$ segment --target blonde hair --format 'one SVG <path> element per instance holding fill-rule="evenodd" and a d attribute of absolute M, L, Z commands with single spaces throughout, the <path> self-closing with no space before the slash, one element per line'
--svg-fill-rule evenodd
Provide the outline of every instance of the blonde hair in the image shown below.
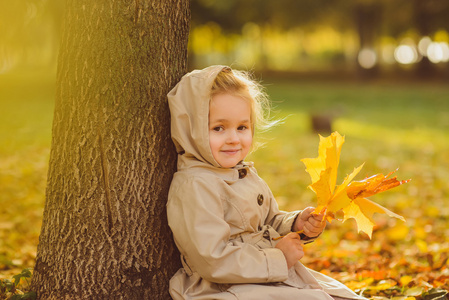
<path fill-rule="evenodd" d="M 253 128 L 253 136 L 255 132 L 267 130 L 277 122 L 270 120 L 271 104 L 261 84 L 251 78 L 250 74 L 247 72 L 235 70 L 228 67 L 219 72 L 212 85 L 210 99 L 219 94 L 230 94 L 244 99 L 250 103 L 251 113 L 251 124 Z"/>

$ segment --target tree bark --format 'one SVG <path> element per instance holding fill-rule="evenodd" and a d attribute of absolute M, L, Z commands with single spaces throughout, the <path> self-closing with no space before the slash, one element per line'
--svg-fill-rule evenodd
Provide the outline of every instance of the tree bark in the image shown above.
<path fill-rule="evenodd" d="M 168 299 L 168 280 L 179 267 L 178 252 L 174 245 L 166 219 L 165 205 L 170 182 L 176 167 L 176 154 L 170 138 L 169 110 L 165 96 L 186 71 L 188 37 L 190 14 L 188 0 L 169 1 L 147 0 L 124 1 L 112 0 L 77 0 L 67 1 L 57 74 L 58 83 L 53 124 L 53 132 L 44 215 L 31 289 L 37 292 L 39 299 Z"/>

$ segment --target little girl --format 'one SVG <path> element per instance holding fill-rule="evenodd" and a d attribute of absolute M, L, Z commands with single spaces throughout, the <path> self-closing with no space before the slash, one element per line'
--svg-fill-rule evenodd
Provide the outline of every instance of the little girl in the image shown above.
<path fill-rule="evenodd" d="M 178 154 L 178 169 L 171 184 L 167 205 L 168 221 L 173 233 L 175 242 L 180 252 L 183 266 L 170 280 L 170 293 L 173 299 L 322 299 L 366 299 L 357 295 L 337 281 L 303 266 L 299 261 L 304 255 L 303 244 L 317 237 L 325 227 L 323 215 L 313 215 L 314 207 L 288 213 L 280 210 L 268 186 L 257 174 L 252 162 L 243 161 L 252 147 L 255 128 L 265 123 L 263 108 L 266 100 L 257 83 L 249 79 L 246 74 L 224 66 L 213 66 L 186 74 L 168 96 L 171 115 L 171 132 Z M 282 235 L 286 237 L 273 240 Z M 302 230 L 304 234 L 295 233 Z"/>

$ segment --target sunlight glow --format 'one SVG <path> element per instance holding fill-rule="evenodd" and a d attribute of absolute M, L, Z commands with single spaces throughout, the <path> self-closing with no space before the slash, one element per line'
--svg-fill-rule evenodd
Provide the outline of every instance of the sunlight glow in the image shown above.
<path fill-rule="evenodd" d="M 436 63 L 445 62 L 449 61 L 449 46 L 447 43 L 443 42 L 438 43 L 434 42 L 433 42 L 428 46 L 427 51 L 427 55 L 429 59 L 432 63 Z"/>
<path fill-rule="evenodd" d="M 432 40 L 427 36 L 425 36 L 421 38 L 418 44 L 418 49 L 419 53 L 423 56 L 427 56 L 427 51 L 429 46 L 432 42 Z"/>
<path fill-rule="evenodd" d="M 7 73 L 15 67 L 17 63 L 17 55 L 14 55 L 14 53 L 8 52 L 5 48 L 0 45 L 0 74 L 5 74 Z"/>
<path fill-rule="evenodd" d="M 388 44 L 384 46 L 383 45 L 381 52 L 381 56 L 383 61 L 388 64 L 394 64 L 396 61 L 394 56 L 395 46 L 392 44 Z"/>
<path fill-rule="evenodd" d="M 418 54 L 416 48 L 410 45 L 400 45 L 395 49 L 394 56 L 397 62 L 401 64 L 410 64 L 415 63 L 418 59 Z"/>
<path fill-rule="evenodd" d="M 366 69 L 370 69 L 374 67 L 376 65 L 377 61 L 377 57 L 376 53 L 373 49 L 367 48 L 365 48 L 361 50 L 358 55 L 358 61 L 361 67 L 365 68 Z"/>

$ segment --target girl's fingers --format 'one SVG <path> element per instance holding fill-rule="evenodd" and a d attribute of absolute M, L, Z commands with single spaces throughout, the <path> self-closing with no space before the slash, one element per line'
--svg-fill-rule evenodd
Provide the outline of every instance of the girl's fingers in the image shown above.
<path fill-rule="evenodd" d="M 315 209 L 314 207 L 308 207 L 306 208 L 301 212 L 300 217 L 302 220 L 307 221 L 311 215 L 312 213 Z"/>
<path fill-rule="evenodd" d="M 320 222 L 317 226 L 314 226 L 313 224 L 307 223 L 309 224 L 305 224 L 304 229 L 303 228 L 305 234 L 309 236 L 315 236 L 321 233 L 323 229 L 323 227 Z"/>
<path fill-rule="evenodd" d="M 288 234 L 285 236 L 292 239 L 296 239 L 300 240 L 300 236 L 299 234 L 295 232 L 292 232 Z"/>
<path fill-rule="evenodd" d="M 313 219 L 315 218 L 310 218 L 306 224 L 305 225 L 306 227 L 309 223 L 312 227 L 320 228 L 322 226 L 323 222 L 321 220 Z"/>
<path fill-rule="evenodd" d="M 323 214 L 312 214 L 313 218 L 318 221 L 320 222 L 324 221 L 324 219 L 325 215 Z"/>
<path fill-rule="evenodd" d="M 307 225 L 306 223 L 303 230 L 304 232 L 307 236 L 311 236 L 310 235 L 312 232 L 312 230 L 307 227 Z"/>

